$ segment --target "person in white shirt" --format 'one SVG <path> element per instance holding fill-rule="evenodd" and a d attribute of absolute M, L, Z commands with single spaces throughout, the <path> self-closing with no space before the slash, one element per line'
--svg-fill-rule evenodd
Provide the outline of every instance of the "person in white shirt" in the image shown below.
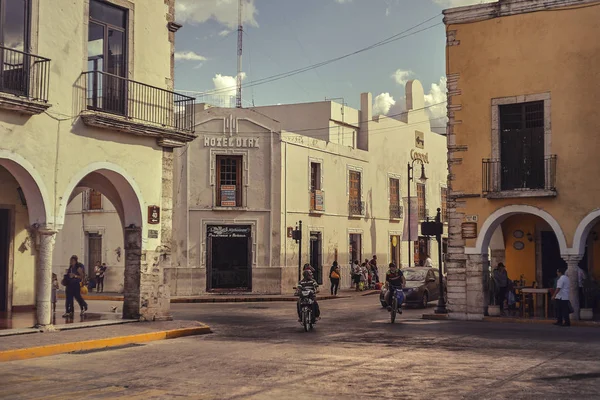
<path fill-rule="evenodd" d="M 429 254 L 427 254 L 426 259 L 423 266 L 425 267 L 432 268 L 433 266 L 432 259 L 431 259 Z"/>
<path fill-rule="evenodd" d="M 556 286 L 556 290 L 552 298 L 556 301 L 557 321 L 554 325 L 561 326 L 570 326 L 570 318 L 569 299 L 570 283 L 569 279 L 565 274 L 566 268 L 560 268 L 557 270 L 558 280 Z"/>

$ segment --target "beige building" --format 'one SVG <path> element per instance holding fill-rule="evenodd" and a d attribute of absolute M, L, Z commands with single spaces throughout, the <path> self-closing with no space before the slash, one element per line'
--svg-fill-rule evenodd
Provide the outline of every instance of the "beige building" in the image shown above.
<path fill-rule="evenodd" d="M 115 206 L 123 237 L 121 259 L 124 264 L 124 316 L 145 319 L 169 318 L 169 289 L 163 270 L 170 266 L 173 149 L 194 138 L 193 114 L 174 112 L 192 103 L 193 99 L 173 93 L 174 33 L 180 26 L 174 22 L 174 0 L 86 0 L 73 2 L 69 0 L 25 0 L 2 2 L 1 19 L 12 23 L 0 25 L 1 66 L 0 95 L 0 249 L 0 312 L 36 305 L 38 325 L 50 325 L 51 279 L 55 238 L 70 222 L 69 203 L 82 201 L 80 194 L 90 189 L 98 191 Z M 55 272 L 59 273 L 66 262 L 61 258 Z M 85 261 L 85 251 L 80 248 L 75 252 Z"/>
<path fill-rule="evenodd" d="M 289 234 L 299 221 L 303 222 L 302 263 L 309 262 L 317 268 L 317 281 L 328 283 L 329 268 L 335 259 L 342 265 L 342 287 L 350 286 L 349 264 L 352 259 L 362 261 L 376 254 L 383 274 L 389 262 L 408 264 L 408 244 L 402 240 L 404 218 L 407 214 L 402 200 L 407 194 L 407 164 L 415 164 L 415 179 L 420 176 L 422 161 L 428 179 L 423 187 L 413 182 L 413 216 L 435 215 L 435 210 L 442 205 L 446 189 L 447 167 L 445 138 L 431 131 L 428 117 L 425 111 L 423 88 L 417 80 L 407 85 L 409 111 L 400 120 L 382 116 L 372 116 L 372 96 L 366 93 L 361 96 L 361 111 L 332 101 L 243 109 L 212 108 L 199 105 L 195 116 L 198 138 L 176 152 L 175 161 L 173 267 L 170 274 L 172 295 L 193 295 L 209 291 L 243 290 L 258 293 L 289 293 L 298 276 L 298 246 Z M 424 260 L 428 242 L 422 239 L 415 252 L 416 260 Z M 431 244 L 431 256 L 437 266 L 437 247 L 434 240 Z"/>

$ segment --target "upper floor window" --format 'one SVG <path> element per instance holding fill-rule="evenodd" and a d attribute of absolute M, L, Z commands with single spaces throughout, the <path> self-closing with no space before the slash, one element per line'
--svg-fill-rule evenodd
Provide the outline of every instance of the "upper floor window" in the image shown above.
<path fill-rule="evenodd" d="M 242 170 L 243 156 L 229 156 L 221 155 L 216 157 L 217 166 L 216 170 L 217 176 L 217 205 L 224 207 L 242 207 Z"/>
<path fill-rule="evenodd" d="M 103 210 L 103 201 L 101 192 L 94 189 L 88 189 L 83 195 L 83 210 Z"/>
<path fill-rule="evenodd" d="M 361 172 L 352 170 L 349 170 L 349 213 L 352 215 L 362 215 L 361 186 Z"/>
<path fill-rule="evenodd" d="M 544 101 L 535 101 L 531 102 L 502 105 L 499 107 L 500 121 L 500 181 L 502 190 L 529 189 L 543 189 L 545 185 L 545 153 L 544 136 L 545 132 L 544 113 Z"/>
<path fill-rule="evenodd" d="M 426 197 L 425 184 L 417 183 L 416 187 L 417 189 L 418 211 L 418 216 L 419 220 L 425 220 L 427 216 L 426 207 Z"/>
<path fill-rule="evenodd" d="M 389 196 L 390 200 L 390 218 L 401 218 L 400 193 L 400 184 L 399 179 L 395 178 L 389 178 L 389 182 L 390 194 Z"/>
<path fill-rule="evenodd" d="M 109 112 L 124 113 L 125 101 L 125 96 L 127 85 L 126 81 L 122 78 L 126 77 L 126 66 L 127 60 L 126 56 L 127 30 L 127 10 L 122 9 L 98 0 L 91 0 L 89 11 L 88 54 L 88 71 L 96 72 L 88 75 L 88 89 L 92 92 L 87 94 L 91 97 L 90 105 L 95 108 L 99 108 Z"/>
<path fill-rule="evenodd" d="M 448 188 L 442 187 L 441 190 L 441 222 L 448 222 L 447 206 Z"/>
<path fill-rule="evenodd" d="M 28 49 L 29 35 L 28 29 L 29 23 L 29 0 L 0 0 L 0 46 L 7 48 L 24 52 Z"/>
<path fill-rule="evenodd" d="M 321 164 L 317 162 L 310 162 L 310 209 L 314 211 L 324 211 L 324 206 L 323 193 L 321 188 L 322 176 Z"/>

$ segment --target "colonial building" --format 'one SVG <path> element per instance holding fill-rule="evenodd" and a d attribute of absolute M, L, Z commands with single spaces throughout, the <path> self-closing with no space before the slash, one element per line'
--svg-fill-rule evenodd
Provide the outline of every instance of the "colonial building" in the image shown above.
<path fill-rule="evenodd" d="M 600 185 L 594 178 L 600 174 L 596 153 L 600 146 L 597 106 L 600 100 L 599 71 L 600 53 L 600 1 L 584 0 L 506 0 L 498 2 L 444 10 L 447 31 L 448 123 L 447 135 L 450 193 L 450 227 L 448 269 L 449 306 L 453 318 L 479 319 L 483 317 L 488 303 L 487 280 L 490 265 L 505 262 L 510 279 L 525 281 L 523 286 L 552 289 L 557 267 L 567 266 L 571 285 L 570 300 L 577 313 L 579 307 L 578 292 L 578 266 L 597 278 L 600 274 L 600 243 L 598 239 L 600 212 L 598 197 Z"/>
<path fill-rule="evenodd" d="M 408 265 L 408 243 L 401 240 L 408 211 L 402 202 L 408 191 L 407 164 L 413 165 L 415 178 L 412 184 L 412 236 L 416 242 L 414 260 L 421 263 L 429 251 L 437 266 L 437 246 L 418 236 L 417 220 L 434 215 L 438 207 L 445 209 L 447 169 L 445 139 L 432 131 L 425 108 L 423 88 L 417 80 L 407 85 L 408 112 L 397 119 L 372 115 L 372 97 L 366 93 L 361 96 L 361 109 L 357 110 L 332 101 L 243 109 L 213 108 L 199 105 L 195 116 L 198 138 L 176 152 L 175 158 L 173 267 L 171 271 L 172 294 L 191 295 L 209 291 L 243 290 L 258 293 L 289 293 L 298 276 L 299 252 L 302 263 L 309 262 L 317 269 L 317 281 L 328 283 L 329 268 L 336 259 L 342 268 L 342 287 L 350 285 L 349 266 L 351 260 L 365 261 L 376 254 L 383 274 L 389 261 Z M 303 233 L 301 247 L 290 236 L 301 220 Z M 420 183 L 421 164 L 429 180 Z"/>
<path fill-rule="evenodd" d="M 38 325 L 49 325 L 54 242 L 69 221 L 68 211 L 71 201 L 81 202 L 80 194 L 91 189 L 102 194 L 114 207 L 124 239 L 120 244 L 124 273 L 124 317 L 149 319 L 169 318 L 169 287 L 163 270 L 170 266 L 173 149 L 195 138 L 193 116 L 185 110 L 194 100 L 173 92 L 174 33 L 180 26 L 174 22 L 174 0 L 52 0 L 0 1 L 0 134 L 2 139 L 0 149 L 0 312 L 36 306 Z M 102 234 L 102 227 L 83 224 L 82 238 Z M 56 272 L 60 277 L 68 260 L 61 259 Z M 84 261 L 86 250 L 79 247 L 74 252 Z"/>

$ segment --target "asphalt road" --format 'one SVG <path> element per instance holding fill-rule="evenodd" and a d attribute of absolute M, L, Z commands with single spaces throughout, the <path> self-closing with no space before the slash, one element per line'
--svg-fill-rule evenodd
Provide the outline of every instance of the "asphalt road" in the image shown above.
<path fill-rule="evenodd" d="M 378 399 L 407 398 L 476 399 L 509 398 L 546 399 L 600 398 L 600 329 L 526 324 L 500 324 L 477 322 L 433 321 L 420 319 L 423 310 L 409 309 L 392 325 L 387 311 L 378 306 L 376 295 L 352 299 L 343 299 L 321 302 L 323 318 L 312 332 L 305 333 L 295 318 L 295 303 L 173 304 L 174 318 L 199 320 L 210 325 L 215 333 L 210 335 L 157 342 L 120 349 L 77 354 L 71 354 L 0 364 L 0 399 L 103 399 L 116 398 L 139 399 Z"/>

